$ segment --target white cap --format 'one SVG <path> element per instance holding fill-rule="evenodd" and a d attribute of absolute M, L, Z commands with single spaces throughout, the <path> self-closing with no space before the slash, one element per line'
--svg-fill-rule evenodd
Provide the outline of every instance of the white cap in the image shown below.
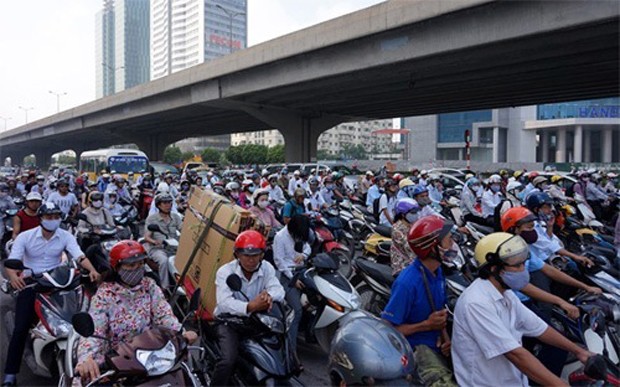
<path fill-rule="evenodd" d="M 300 175 L 300 171 L 299 170 L 295 170 L 293 174 L 296 176 Z"/>
<path fill-rule="evenodd" d="M 372 171 L 368 170 L 366 173 L 366 175 L 374 176 L 374 173 Z"/>
<path fill-rule="evenodd" d="M 41 201 L 42 201 L 42 197 L 40 193 L 36 192 L 33 191 L 33 192 L 28 193 L 26 197 L 26 201 L 36 200 Z"/>

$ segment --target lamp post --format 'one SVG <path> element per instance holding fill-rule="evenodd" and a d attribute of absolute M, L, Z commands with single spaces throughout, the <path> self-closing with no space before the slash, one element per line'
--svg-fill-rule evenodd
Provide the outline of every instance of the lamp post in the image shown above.
<path fill-rule="evenodd" d="M 32 107 L 25 107 L 19 106 L 19 109 L 23 110 L 25 114 L 25 122 L 27 125 L 28 121 L 28 111 L 35 109 Z"/>
<path fill-rule="evenodd" d="M 67 95 L 67 93 L 65 92 L 55 92 L 50 90 L 49 93 L 55 95 L 57 100 L 57 114 L 60 110 L 60 97 L 63 96 Z"/>
<path fill-rule="evenodd" d="M 1 118 L 4 122 L 3 130 L 6 130 L 7 128 L 7 121 L 13 118 L 11 117 L 1 117 L 0 115 L 0 120 Z"/>
<path fill-rule="evenodd" d="M 224 12 L 229 18 L 229 53 L 233 53 L 233 20 L 238 16 L 242 16 L 246 14 L 243 12 L 236 12 L 228 10 L 220 5 L 218 4 L 217 3 L 216 7 Z"/>

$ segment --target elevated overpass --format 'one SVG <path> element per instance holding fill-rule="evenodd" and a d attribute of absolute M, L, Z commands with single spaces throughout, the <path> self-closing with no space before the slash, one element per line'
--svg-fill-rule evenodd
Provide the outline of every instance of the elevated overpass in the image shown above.
<path fill-rule="evenodd" d="M 72 148 L 77 152 L 123 143 L 135 143 L 153 159 L 161 159 L 166 145 L 183 138 L 276 128 L 285 136 L 287 161 L 310 161 L 316 154 L 316 145 L 319 134 L 341 122 L 542 103 L 615 96 L 619 89 L 619 9 L 617 0 L 514 1 L 478 0 L 437 1 L 392 0 L 273 40 L 13 129 L 0 134 L 0 157 L 11 156 L 15 161 L 34 152 L 39 164 L 56 152 Z"/>

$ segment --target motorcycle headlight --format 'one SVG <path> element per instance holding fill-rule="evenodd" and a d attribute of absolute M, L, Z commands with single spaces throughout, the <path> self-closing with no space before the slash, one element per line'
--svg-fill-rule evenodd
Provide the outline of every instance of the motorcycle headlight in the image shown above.
<path fill-rule="evenodd" d="M 174 345 L 170 340 L 164 347 L 158 350 L 142 350 L 138 349 L 136 352 L 136 358 L 145 368 L 149 376 L 156 376 L 161 375 L 169 371 L 174 366 L 176 357 L 176 349 Z"/>
<path fill-rule="evenodd" d="M 258 314 L 259 321 L 264 325 L 271 331 L 275 333 L 281 334 L 284 333 L 284 327 L 281 321 L 278 319 L 272 316 L 261 314 L 259 316 Z"/>
<path fill-rule="evenodd" d="M 71 323 L 64 320 L 54 313 L 45 307 L 41 307 L 40 310 L 41 318 L 42 322 L 45 327 L 53 336 L 58 337 L 68 337 L 68 336 L 72 329 Z"/>

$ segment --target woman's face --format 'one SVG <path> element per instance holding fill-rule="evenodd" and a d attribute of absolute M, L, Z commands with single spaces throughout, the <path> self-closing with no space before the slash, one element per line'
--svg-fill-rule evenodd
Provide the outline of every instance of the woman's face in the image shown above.
<path fill-rule="evenodd" d="M 144 265 L 145 261 L 143 260 L 139 261 L 138 261 L 130 263 L 121 263 L 119 267 L 122 269 L 132 271 L 130 270 L 134 270 L 138 269 Z"/>

